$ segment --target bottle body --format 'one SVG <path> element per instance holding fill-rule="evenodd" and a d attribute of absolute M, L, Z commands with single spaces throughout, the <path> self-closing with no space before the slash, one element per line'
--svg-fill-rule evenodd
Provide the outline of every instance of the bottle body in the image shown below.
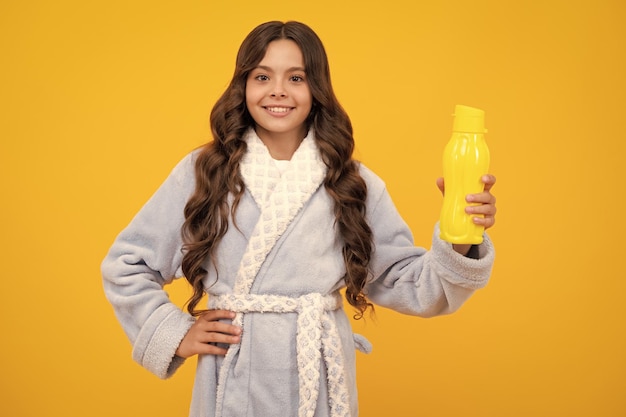
<path fill-rule="evenodd" d="M 443 171 L 445 190 L 440 219 L 440 238 L 451 243 L 460 244 L 480 244 L 483 240 L 484 227 L 474 224 L 472 217 L 477 216 L 465 214 L 465 209 L 468 205 L 465 199 L 467 195 L 482 192 L 485 188 L 480 178 L 489 171 L 490 156 L 484 135 L 485 130 L 480 124 L 476 127 L 476 121 L 472 119 L 472 123 L 468 129 L 462 121 L 455 120 L 455 127 L 451 138 L 445 148 L 443 155 Z M 459 117 L 462 112 L 468 109 L 478 112 L 478 116 L 483 117 L 484 113 L 479 109 L 465 108 L 460 110 L 458 105 L 455 117 Z M 475 132 L 458 130 L 478 130 Z"/>

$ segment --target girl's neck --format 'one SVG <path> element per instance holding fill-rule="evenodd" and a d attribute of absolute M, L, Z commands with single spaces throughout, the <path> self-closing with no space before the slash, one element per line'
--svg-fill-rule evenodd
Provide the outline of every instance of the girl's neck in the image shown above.
<path fill-rule="evenodd" d="M 300 145 L 307 133 L 304 129 L 297 133 L 291 132 L 279 133 L 266 131 L 257 127 L 256 130 L 258 136 L 268 149 L 269 152 L 272 158 L 278 160 L 291 160 L 293 155 Z"/>

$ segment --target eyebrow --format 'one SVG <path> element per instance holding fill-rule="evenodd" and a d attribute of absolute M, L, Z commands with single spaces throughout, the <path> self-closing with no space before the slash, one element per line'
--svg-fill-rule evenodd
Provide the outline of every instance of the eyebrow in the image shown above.
<path fill-rule="evenodd" d="M 287 69 L 287 72 L 291 72 L 296 71 L 306 72 L 305 68 L 301 67 L 292 67 Z M 255 68 L 256 69 L 260 69 L 265 71 L 272 72 L 273 70 L 272 68 L 267 66 L 260 65 Z"/>

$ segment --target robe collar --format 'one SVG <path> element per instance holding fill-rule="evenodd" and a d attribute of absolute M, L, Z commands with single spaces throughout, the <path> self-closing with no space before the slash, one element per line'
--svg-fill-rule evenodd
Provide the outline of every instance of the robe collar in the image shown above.
<path fill-rule="evenodd" d="M 247 144 L 247 151 L 240 164 L 240 171 L 247 189 L 249 190 L 258 206 L 262 208 L 266 203 L 275 190 L 289 192 L 291 201 L 297 205 L 296 201 L 304 203 L 321 184 L 326 174 L 327 168 L 323 162 L 315 140 L 314 131 L 310 130 L 293 155 L 286 171 L 281 175 L 268 149 L 252 128 L 243 136 Z M 281 182 L 288 186 L 284 189 L 275 187 Z"/>
<path fill-rule="evenodd" d="M 267 148 L 253 129 L 249 129 L 244 138 L 247 143 L 247 151 L 240 164 L 240 171 L 245 185 L 254 199 L 261 212 L 258 221 L 250 238 L 238 271 L 234 290 L 235 294 L 248 294 L 262 263 L 289 225 L 322 183 L 326 175 L 327 167 L 323 162 L 312 130 L 310 130 L 292 157 L 290 165 L 282 175 L 276 166 Z"/>

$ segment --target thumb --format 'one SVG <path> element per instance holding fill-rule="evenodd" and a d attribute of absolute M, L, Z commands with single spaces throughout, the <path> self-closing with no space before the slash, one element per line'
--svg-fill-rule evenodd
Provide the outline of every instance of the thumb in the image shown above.
<path fill-rule="evenodd" d="M 445 188 L 444 179 L 443 177 L 439 177 L 436 181 L 437 186 L 443 195 L 445 194 Z"/>

